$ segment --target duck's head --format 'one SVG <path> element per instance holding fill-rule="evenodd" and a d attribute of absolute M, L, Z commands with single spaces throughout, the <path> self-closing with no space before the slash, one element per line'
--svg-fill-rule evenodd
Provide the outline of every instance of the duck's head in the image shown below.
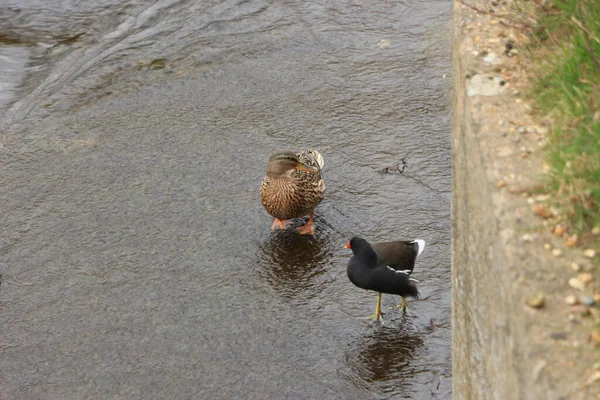
<path fill-rule="evenodd" d="M 267 171 L 267 176 L 271 178 L 277 178 L 285 175 L 290 170 L 294 169 L 311 172 L 318 172 L 318 168 L 302 163 L 294 152 L 283 151 L 272 154 L 268 161 Z"/>

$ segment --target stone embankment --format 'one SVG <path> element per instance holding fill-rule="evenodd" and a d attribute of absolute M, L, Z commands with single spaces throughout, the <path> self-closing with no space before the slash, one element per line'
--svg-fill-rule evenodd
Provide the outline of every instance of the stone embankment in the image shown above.
<path fill-rule="evenodd" d="M 560 240 L 547 229 L 532 211 L 540 187 L 539 178 L 543 169 L 542 149 L 549 127 L 534 117 L 523 93 L 527 88 L 527 61 L 524 57 L 524 35 L 506 19 L 494 17 L 511 13 L 511 3 L 480 0 L 465 0 L 454 5 L 453 59 L 454 101 L 453 132 L 453 255 L 452 269 L 453 289 L 453 372 L 454 398 L 463 400 L 596 399 L 599 391 L 593 368 L 594 351 L 586 340 L 587 334 L 580 317 L 569 313 L 564 300 L 574 289 L 567 284 L 573 260 L 584 268 L 589 264 L 577 250 L 562 249 Z"/>

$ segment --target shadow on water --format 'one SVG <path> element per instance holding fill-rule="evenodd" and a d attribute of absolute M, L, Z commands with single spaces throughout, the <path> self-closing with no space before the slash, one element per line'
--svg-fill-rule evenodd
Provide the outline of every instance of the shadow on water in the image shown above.
<path fill-rule="evenodd" d="M 318 293 L 329 279 L 326 268 L 331 255 L 327 241 L 322 238 L 317 229 L 317 236 L 301 235 L 291 229 L 271 232 L 266 239 L 258 245 L 257 260 L 256 264 L 261 280 L 265 281 L 284 298 L 305 301 Z"/>
<path fill-rule="evenodd" d="M 411 361 L 424 343 L 423 339 L 410 330 L 404 330 L 402 325 L 406 325 L 407 321 L 403 319 L 399 319 L 401 326 L 396 326 L 394 321 L 388 322 L 383 326 L 375 324 L 365 330 L 363 335 L 355 340 L 346 355 L 347 366 L 352 370 L 354 375 L 352 379 L 357 386 L 368 388 L 377 387 L 380 391 L 388 393 L 399 391 L 398 383 L 403 381 L 412 375 Z M 403 387 L 401 391 L 406 392 L 407 387 Z"/>

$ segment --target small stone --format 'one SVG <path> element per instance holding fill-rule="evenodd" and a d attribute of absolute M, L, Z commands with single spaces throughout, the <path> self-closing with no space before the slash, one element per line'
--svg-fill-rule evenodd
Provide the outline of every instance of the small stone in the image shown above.
<path fill-rule="evenodd" d="M 562 256 L 562 251 L 563 250 L 559 249 L 556 248 L 552 250 L 552 253 L 554 257 L 558 257 Z"/>
<path fill-rule="evenodd" d="M 596 255 L 596 251 L 593 249 L 585 249 L 583 253 L 584 257 L 590 258 L 594 258 Z"/>
<path fill-rule="evenodd" d="M 542 195 L 537 195 L 535 198 L 535 200 L 539 202 L 543 202 L 549 199 L 550 196 L 546 194 L 540 194 Z"/>
<path fill-rule="evenodd" d="M 502 188 L 506 186 L 506 181 L 502 180 L 501 180 L 497 183 L 497 187 L 500 188 Z"/>
<path fill-rule="evenodd" d="M 595 235 L 596 235 L 600 234 L 600 226 L 596 226 L 592 228 L 591 233 Z"/>
<path fill-rule="evenodd" d="M 515 98 L 515 103 L 518 103 L 516 104 L 522 103 L 522 99 L 521 98 L 517 98 L 516 100 Z"/>
<path fill-rule="evenodd" d="M 571 295 L 565 297 L 565 303 L 570 306 L 576 305 L 579 303 L 576 297 Z"/>
<path fill-rule="evenodd" d="M 552 217 L 553 213 L 547 208 L 543 205 L 539 204 L 535 204 L 533 207 L 533 212 L 538 216 L 546 219 Z"/>
<path fill-rule="evenodd" d="M 585 272 L 583 272 L 578 274 L 578 278 L 585 284 L 587 285 L 588 284 L 593 280 L 593 278 L 592 274 Z"/>
<path fill-rule="evenodd" d="M 554 229 L 554 234 L 559 235 L 557 236 L 562 236 L 567 230 L 567 228 L 565 226 L 561 225 L 557 225 Z"/>
<path fill-rule="evenodd" d="M 533 308 L 540 308 L 544 306 L 545 302 L 545 297 L 543 293 L 542 292 L 538 292 L 533 295 L 528 297 L 526 300 L 527 305 L 528 305 Z"/>
<path fill-rule="evenodd" d="M 527 199 L 527 203 L 531 205 L 535 203 L 535 199 L 532 197 L 528 197 Z"/>
<path fill-rule="evenodd" d="M 569 314 L 568 317 L 569 321 L 575 323 L 577 323 L 578 322 L 576 318 L 573 314 Z"/>
<path fill-rule="evenodd" d="M 526 128 L 524 127 L 519 127 L 517 130 L 518 133 L 522 134 L 526 132 Z"/>
<path fill-rule="evenodd" d="M 593 295 L 593 297 L 596 303 L 600 303 L 600 293 L 597 293 Z"/>
<path fill-rule="evenodd" d="M 596 303 L 594 297 L 590 296 L 585 296 L 583 299 L 583 303 L 586 305 L 591 307 L 595 305 Z"/>
<path fill-rule="evenodd" d="M 539 127 L 538 126 L 537 131 L 540 135 L 544 135 L 548 134 L 549 131 L 547 127 Z"/>
<path fill-rule="evenodd" d="M 582 269 L 581 265 L 577 263 L 573 262 L 572 262 L 570 266 L 573 271 L 576 272 L 580 272 Z"/>
<path fill-rule="evenodd" d="M 495 53 L 491 52 L 484 57 L 483 56 L 483 61 L 490 64 L 495 64 L 499 63 L 498 57 Z"/>
<path fill-rule="evenodd" d="M 580 280 L 580 279 L 573 277 L 571 278 L 570 278 L 568 282 L 570 286 L 576 289 L 583 291 L 585 288 L 585 283 Z"/>
<path fill-rule="evenodd" d="M 530 133 L 535 133 L 537 132 L 537 128 L 534 126 L 528 126 L 526 129 L 527 132 Z"/>
<path fill-rule="evenodd" d="M 571 248 L 577 246 L 578 236 L 577 234 L 574 234 L 567 239 L 565 243 L 566 247 Z"/>
<path fill-rule="evenodd" d="M 532 242 L 533 240 L 533 235 L 529 233 L 527 233 L 522 235 L 521 240 L 524 242 Z"/>
<path fill-rule="evenodd" d="M 594 371 L 586 381 L 586 385 L 590 385 L 600 380 L 600 371 Z"/>
<path fill-rule="evenodd" d="M 549 243 L 545 243 L 544 245 L 544 249 L 549 250 L 552 248 L 551 244 Z"/>

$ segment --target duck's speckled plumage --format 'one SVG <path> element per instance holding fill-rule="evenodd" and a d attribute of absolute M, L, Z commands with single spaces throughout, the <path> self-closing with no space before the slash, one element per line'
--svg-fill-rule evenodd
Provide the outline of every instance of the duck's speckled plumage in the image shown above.
<path fill-rule="evenodd" d="M 261 202 L 269 214 L 278 219 L 285 220 L 302 217 L 310 213 L 324 199 L 325 185 L 321 170 L 324 165 L 322 156 L 315 150 L 306 150 L 296 154 L 289 152 L 276 153 L 270 157 L 267 175 L 262 182 L 260 189 Z M 306 171 L 290 167 L 295 163 L 311 167 L 316 171 Z M 276 171 L 276 173 L 269 172 Z"/>

